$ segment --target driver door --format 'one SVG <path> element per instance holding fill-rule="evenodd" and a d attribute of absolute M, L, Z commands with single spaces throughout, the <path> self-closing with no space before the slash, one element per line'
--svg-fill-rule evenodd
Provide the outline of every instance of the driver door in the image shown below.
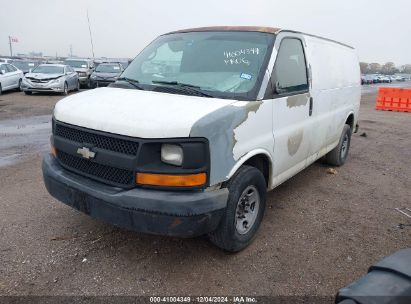
<path fill-rule="evenodd" d="M 312 100 L 310 94 L 307 65 L 304 47 L 303 38 L 297 35 L 293 36 L 288 36 L 278 37 L 275 47 L 278 51 L 277 56 L 272 75 L 272 86 L 274 90 L 273 111 L 273 134 L 275 143 L 274 148 L 274 184 L 278 185 L 294 175 L 306 167 L 310 148 L 310 142 L 313 135 L 311 126 L 312 104 Z"/>

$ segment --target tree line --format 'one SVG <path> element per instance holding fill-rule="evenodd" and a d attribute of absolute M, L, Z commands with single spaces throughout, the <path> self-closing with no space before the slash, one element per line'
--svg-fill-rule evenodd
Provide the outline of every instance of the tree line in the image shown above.
<path fill-rule="evenodd" d="M 392 62 L 388 62 L 382 65 L 378 63 L 372 63 L 360 62 L 361 73 L 366 74 L 371 74 L 380 73 L 388 75 L 392 75 L 396 73 L 402 73 L 411 74 L 411 64 L 406 64 L 399 67 L 398 67 Z"/>

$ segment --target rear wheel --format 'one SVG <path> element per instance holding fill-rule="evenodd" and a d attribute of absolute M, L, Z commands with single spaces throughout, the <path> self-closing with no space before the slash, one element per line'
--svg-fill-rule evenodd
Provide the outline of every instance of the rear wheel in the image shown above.
<path fill-rule="evenodd" d="M 336 148 L 335 148 L 326 155 L 326 159 L 328 164 L 335 166 L 342 166 L 345 162 L 347 158 L 349 151 L 352 131 L 350 126 L 346 124 L 343 129 L 343 131 L 339 142 Z"/>
<path fill-rule="evenodd" d="M 266 184 L 265 179 L 261 171 L 253 167 L 247 166 L 242 166 L 228 184 L 229 196 L 225 212 L 219 227 L 213 232 L 209 234 L 210 240 L 219 247 L 227 251 L 233 252 L 237 252 L 248 246 L 252 241 L 260 225 L 264 214 L 266 195 Z"/>

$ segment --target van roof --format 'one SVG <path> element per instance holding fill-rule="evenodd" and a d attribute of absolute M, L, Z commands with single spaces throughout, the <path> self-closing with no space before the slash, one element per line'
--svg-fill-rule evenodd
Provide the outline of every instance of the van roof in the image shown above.
<path fill-rule="evenodd" d="M 213 26 L 209 27 L 203 27 L 184 29 L 170 32 L 164 35 L 178 33 L 199 32 L 222 31 L 220 32 L 227 31 L 232 31 L 255 32 L 260 32 L 265 33 L 278 34 L 281 32 L 288 32 L 305 35 L 325 40 L 342 45 L 346 47 L 354 49 L 352 46 L 330 39 L 318 36 L 297 31 L 271 27 L 257 26 Z"/>
<path fill-rule="evenodd" d="M 206 27 L 192 28 L 175 31 L 173 31 L 166 34 L 170 34 L 175 33 L 198 32 L 217 31 L 239 31 L 258 32 L 269 33 L 276 34 L 277 33 L 282 29 L 269 27 L 249 26 L 213 26 L 211 27 Z"/>

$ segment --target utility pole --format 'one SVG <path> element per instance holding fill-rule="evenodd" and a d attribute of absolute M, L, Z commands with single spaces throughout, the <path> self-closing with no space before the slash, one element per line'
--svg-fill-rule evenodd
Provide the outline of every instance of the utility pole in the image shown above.
<path fill-rule="evenodd" d="M 10 54 L 11 58 L 13 56 L 12 47 L 12 45 L 11 36 L 8 36 L 9 40 Z"/>
<path fill-rule="evenodd" d="M 89 31 L 90 34 L 90 38 L 92 50 L 93 60 L 95 56 L 94 55 L 94 47 L 93 42 L 91 29 L 89 17 L 88 10 L 87 8 L 87 16 Z"/>

